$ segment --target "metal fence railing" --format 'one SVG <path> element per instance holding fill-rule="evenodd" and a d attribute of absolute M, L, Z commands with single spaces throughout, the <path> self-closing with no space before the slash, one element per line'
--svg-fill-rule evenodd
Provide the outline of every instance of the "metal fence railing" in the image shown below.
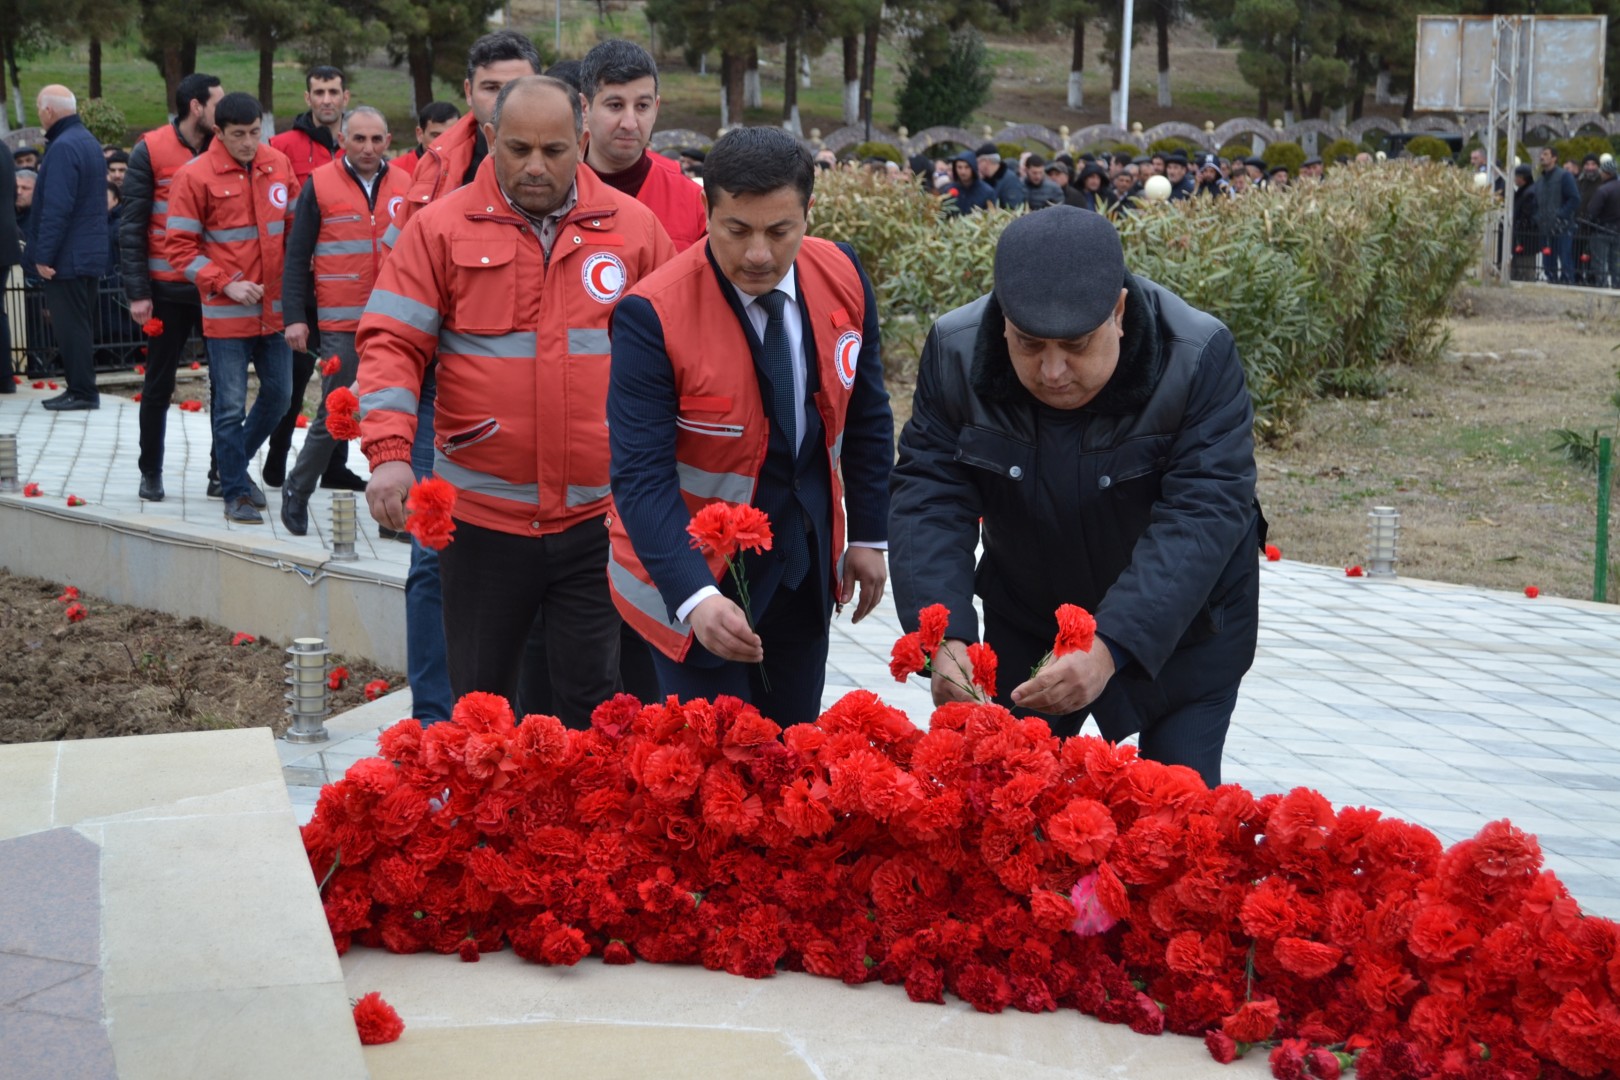
<path fill-rule="evenodd" d="M 43 376 L 62 373 L 60 352 L 38 280 L 24 278 L 19 267 L 4 282 L 3 304 L 9 317 L 13 368 L 20 374 Z M 99 284 L 93 341 L 95 364 L 97 371 L 126 371 L 144 363 L 147 341 L 139 325 L 130 318 L 127 300 L 116 278 L 106 278 Z M 194 334 L 187 344 L 186 359 L 207 362 L 201 336 Z"/>
<path fill-rule="evenodd" d="M 1511 280 L 1620 290 L 1620 230 L 1612 230 L 1587 221 L 1578 221 L 1573 228 L 1549 233 L 1543 231 L 1535 220 L 1525 221 L 1516 217 L 1513 224 L 1514 246 Z"/>

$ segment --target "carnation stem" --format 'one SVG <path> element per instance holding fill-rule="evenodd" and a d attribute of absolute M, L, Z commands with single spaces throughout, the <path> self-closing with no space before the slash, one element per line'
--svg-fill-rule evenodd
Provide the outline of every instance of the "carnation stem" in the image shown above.
<path fill-rule="evenodd" d="M 729 572 L 737 590 L 740 602 L 750 629 L 758 634 L 752 614 L 750 597 L 746 577 L 743 571 L 740 557 L 727 557 L 725 561 Z M 771 688 L 763 661 L 757 664 L 763 688 L 766 692 L 770 692 Z"/>
<path fill-rule="evenodd" d="M 942 678 L 953 685 L 965 691 L 973 700 L 983 703 L 987 703 L 985 696 L 977 685 L 973 683 L 971 674 L 953 654 L 953 660 L 958 670 L 969 679 L 966 683 L 933 666 L 933 655 L 926 657 L 925 667 L 931 674 Z"/>
<path fill-rule="evenodd" d="M 337 871 L 341 863 L 341 847 L 335 851 L 333 863 L 319 884 L 318 889 L 318 895 L 324 892 L 325 888 Z"/>

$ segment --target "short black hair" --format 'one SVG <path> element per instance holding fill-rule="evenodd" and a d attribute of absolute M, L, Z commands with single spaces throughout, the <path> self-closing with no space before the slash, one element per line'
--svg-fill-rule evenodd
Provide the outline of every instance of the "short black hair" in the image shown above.
<path fill-rule="evenodd" d="M 107 165 L 118 164 L 123 164 L 127 165 L 130 159 L 128 153 L 121 148 L 115 147 L 105 155 L 105 160 Z"/>
<path fill-rule="evenodd" d="M 418 113 L 418 127 L 424 128 L 433 123 L 453 123 L 461 118 L 460 109 L 451 102 L 443 101 L 433 101 L 424 106 Z"/>
<path fill-rule="evenodd" d="M 498 130 L 503 111 L 510 96 L 521 89 L 548 87 L 558 91 L 569 101 L 576 135 L 583 132 L 582 106 L 579 94 L 566 82 L 545 75 L 535 75 L 514 79 L 503 86 L 497 97 L 491 117 L 491 124 Z"/>
<path fill-rule="evenodd" d="M 329 81 L 334 79 L 338 80 L 342 89 L 347 89 L 346 77 L 341 69 L 328 65 L 320 65 L 310 69 L 306 75 L 306 91 L 311 89 L 314 80 Z"/>
<path fill-rule="evenodd" d="M 583 93 L 583 86 L 581 81 L 582 61 L 575 59 L 564 59 L 555 63 L 545 70 L 544 74 L 567 83 L 577 91 Z"/>
<path fill-rule="evenodd" d="M 539 75 L 543 65 L 538 51 L 528 38 L 514 31 L 502 30 L 480 37 L 470 47 L 467 58 L 466 79 L 471 84 L 476 70 L 502 61 L 519 60 L 527 62 L 534 73 Z"/>
<path fill-rule="evenodd" d="M 655 61 L 648 51 L 635 43 L 621 39 L 610 39 L 596 44 L 581 61 L 580 86 L 588 101 L 593 101 L 603 85 L 622 85 L 650 76 L 654 81 L 654 92 L 658 87 L 658 75 Z"/>
<path fill-rule="evenodd" d="M 1039 154 L 1032 153 L 1025 160 L 1025 165 L 1026 169 L 1032 167 L 1045 168 L 1047 164 L 1046 160 Z"/>
<path fill-rule="evenodd" d="M 221 86 L 221 81 L 217 76 L 201 73 L 193 73 L 182 78 L 177 86 L 175 96 L 176 115 L 181 121 L 189 116 L 189 106 L 194 101 L 206 107 L 213 88 Z"/>
<path fill-rule="evenodd" d="M 257 98 L 245 92 L 235 92 L 224 95 L 215 108 L 215 128 L 222 129 L 228 125 L 249 126 L 262 120 L 263 110 Z"/>
<path fill-rule="evenodd" d="M 731 196 L 764 194 L 788 187 L 796 188 L 806 209 L 813 193 L 815 167 L 809 150 L 783 128 L 769 126 L 735 128 L 724 135 L 713 145 L 704 162 L 705 197 L 711 212 L 715 209 L 715 193 L 720 190 Z"/>

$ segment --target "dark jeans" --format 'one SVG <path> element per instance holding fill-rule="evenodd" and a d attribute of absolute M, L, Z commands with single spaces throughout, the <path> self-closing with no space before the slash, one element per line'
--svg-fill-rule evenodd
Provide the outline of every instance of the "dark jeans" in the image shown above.
<path fill-rule="evenodd" d="M 627 624 L 621 624 L 620 643 L 620 681 L 624 691 L 636 697 L 644 703 L 655 703 L 661 697 L 658 679 L 652 655 L 654 651 L 638 633 Z M 530 629 L 526 643 L 518 696 L 529 713 L 551 714 L 553 708 L 546 645 L 546 634 L 543 615 Z"/>
<path fill-rule="evenodd" d="M 1573 258 L 1573 236 L 1567 232 L 1562 232 L 1543 236 L 1543 269 L 1548 282 L 1559 284 L 1575 284 L 1575 270 Z"/>
<path fill-rule="evenodd" d="M 284 459 L 290 451 L 292 438 L 298 416 L 301 412 L 309 383 L 321 358 L 312 351 L 292 352 L 290 391 L 290 402 L 268 439 L 267 455 Z M 333 442 L 322 477 L 332 477 L 345 471 L 348 451 L 348 442 Z M 312 331 L 311 349 L 319 348 Z M 323 412 L 325 393 L 320 404 Z M 353 381 L 352 372 L 349 382 Z"/>
<path fill-rule="evenodd" d="M 1594 231 L 1590 241 L 1592 259 L 1591 266 L 1591 284 L 1597 287 L 1610 288 L 1620 288 L 1620 232 L 1609 232 L 1601 229 Z"/>
<path fill-rule="evenodd" d="M 795 590 L 780 587 L 759 619 L 756 631 L 761 638 L 765 655 L 763 677 L 759 665 L 717 660 L 695 641 L 686 662 L 675 662 L 657 650 L 650 650 L 662 694 L 674 694 L 683 700 L 731 695 L 754 705 L 763 715 L 783 726 L 813 722 L 820 715 L 829 641 L 828 627 L 816 589 L 824 586 L 814 572 Z M 770 689 L 765 690 L 764 679 L 769 679 Z"/>
<path fill-rule="evenodd" d="M 0 393 L 15 393 L 16 387 L 9 314 L 3 299 L 0 299 Z M 9 268 L 0 267 L 0 282 L 9 274 Z"/>
<path fill-rule="evenodd" d="M 224 499 L 228 502 L 250 494 L 247 463 L 264 443 L 285 409 L 289 388 L 291 363 L 289 350 L 280 332 L 248 338 L 205 338 L 210 361 L 210 378 L 214 385 L 212 421 L 213 435 Z M 259 389 L 250 413 L 246 408 L 247 374 L 250 363 L 259 377 Z"/>
<path fill-rule="evenodd" d="M 187 342 L 195 330 L 200 332 L 202 320 L 200 304 L 179 302 L 153 297 L 153 316 L 163 323 L 163 333 L 149 340 L 139 410 L 140 444 L 139 469 L 142 474 L 161 474 L 164 464 L 167 415 L 174 395 L 178 368 Z M 216 383 L 211 377 L 209 383 L 211 400 Z M 211 471 L 215 463 L 211 447 Z"/>
<path fill-rule="evenodd" d="M 422 546 L 413 535 L 410 565 L 405 586 L 406 612 L 407 678 L 412 692 L 413 716 L 426 724 L 450 719 L 453 701 L 448 671 L 438 551 Z M 410 459 L 417 480 L 429 478 L 433 473 L 436 376 L 431 366 L 421 388 L 417 411 L 418 425 Z"/>
<path fill-rule="evenodd" d="M 310 424 L 296 462 L 285 478 L 287 489 L 306 498 L 313 493 L 339 447 L 346 447 L 348 442 L 333 439 L 326 427 L 326 398 L 335 389 L 353 384 L 357 375 L 358 359 L 355 349 L 355 334 L 328 332 L 323 335 L 324 351 L 339 358 L 340 366 L 336 373 L 322 377 L 319 404 L 315 418 Z M 302 394 L 296 384 L 297 364 L 295 360 L 294 406 L 302 403 Z M 272 453 L 276 449 L 272 435 Z"/>
<path fill-rule="evenodd" d="M 68 395 L 90 401 L 100 401 L 95 379 L 93 347 L 97 304 L 97 281 L 93 278 L 57 278 L 42 282 L 42 296 L 62 358 Z"/>
<path fill-rule="evenodd" d="M 439 554 L 450 683 L 457 698 L 477 690 L 506 696 L 522 712 L 517 692 L 527 632 L 543 610 L 547 629 L 547 651 L 557 717 L 570 728 L 587 729 L 593 709 L 618 691 L 618 648 L 621 620 L 611 600 L 606 574 L 608 533 L 604 517 L 593 518 L 558 533 L 534 537 L 505 533 L 458 521 L 453 541 Z"/>

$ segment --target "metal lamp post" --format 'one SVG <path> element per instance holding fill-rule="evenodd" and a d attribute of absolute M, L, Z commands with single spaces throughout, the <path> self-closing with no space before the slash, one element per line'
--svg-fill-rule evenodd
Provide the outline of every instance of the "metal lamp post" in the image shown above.
<path fill-rule="evenodd" d="M 285 666 L 289 673 L 286 679 L 289 689 L 284 695 L 288 703 L 286 710 L 291 722 L 284 738 L 291 743 L 313 743 L 327 741 L 329 737 L 322 721 L 329 715 L 327 658 L 330 653 L 323 638 L 297 638 L 287 650 L 289 661 Z"/>

